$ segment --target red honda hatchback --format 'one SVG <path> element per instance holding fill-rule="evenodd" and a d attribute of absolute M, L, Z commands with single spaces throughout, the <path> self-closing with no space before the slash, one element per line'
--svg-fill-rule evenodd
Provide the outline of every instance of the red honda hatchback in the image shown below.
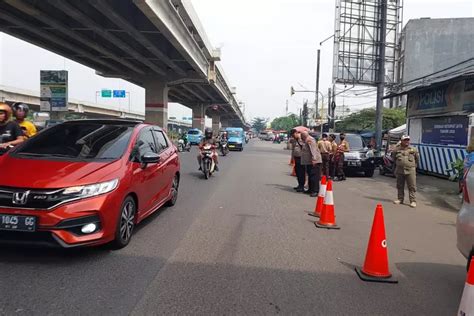
<path fill-rule="evenodd" d="M 133 121 L 117 120 L 81 120 L 67 122 L 47 129 L 0 157 L 0 242 L 27 243 L 37 242 L 58 244 L 63 247 L 98 245 L 111 242 L 117 248 L 125 247 L 130 241 L 134 226 L 165 204 L 172 206 L 177 201 L 180 175 L 180 164 L 176 148 L 161 128 Z"/>

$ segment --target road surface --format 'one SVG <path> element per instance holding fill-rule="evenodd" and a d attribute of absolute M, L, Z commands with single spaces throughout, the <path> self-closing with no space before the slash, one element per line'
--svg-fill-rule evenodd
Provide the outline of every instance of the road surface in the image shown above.
<path fill-rule="evenodd" d="M 420 196 L 417 209 L 390 204 L 395 195 L 394 180 L 386 177 L 363 178 L 359 177 L 335 184 L 335 200 L 337 220 L 342 229 L 338 231 L 318 230 L 305 212 L 314 208 L 314 199 L 292 191 L 296 179 L 289 176 L 289 154 L 282 146 L 253 139 L 243 152 L 233 152 L 227 157 L 220 157 L 221 171 L 206 182 L 197 170 L 196 152 L 182 153 L 182 182 L 178 204 L 173 208 L 165 208 L 137 228 L 132 242 L 124 249 L 115 252 L 103 247 L 70 251 L 0 247 L 0 314 L 94 314 L 110 315 L 189 314 L 281 314 L 334 315 L 338 314 L 447 315 L 456 313 L 465 280 L 465 260 L 458 252 L 455 245 L 455 212 L 445 210 L 430 202 L 429 195 Z M 378 202 L 384 205 L 391 272 L 398 278 L 399 284 L 362 283 L 352 268 L 363 263 L 375 207 Z"/>

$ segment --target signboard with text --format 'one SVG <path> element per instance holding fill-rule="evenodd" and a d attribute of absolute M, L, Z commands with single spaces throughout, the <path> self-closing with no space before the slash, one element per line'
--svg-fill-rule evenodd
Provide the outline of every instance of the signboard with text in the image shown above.
<path fill-rule="evenodd" d="M 126 91 L 124 90 L 113 90 L 113 97 L 116 98 L 125 98 L 126 96 Z"/>
<path fill-rule="evenodd" d="M 422 144 L 448 145 L 467 145 L 467 140 L 469 120 L 468 116 L 447 116 L 443 117 L 422 118 Z"/>
<path fill-rule="evenodd" d="M 40 111 L 68 111 L 68 72 L 64 70 L 56 71 L 58 70 L 40 70 Z"/>

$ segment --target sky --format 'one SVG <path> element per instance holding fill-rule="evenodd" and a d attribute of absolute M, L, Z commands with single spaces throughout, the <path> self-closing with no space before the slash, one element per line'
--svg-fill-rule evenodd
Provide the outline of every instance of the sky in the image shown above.
<path fill-rule="evenodd" d="M 222 49 L 222 65 L 231 85 L 237 87 L 237 97 L 246 103 L 246 118 L 260 116 L 272 118 L 285 114 L 286 100 L 288 100 L 289 112 L 298 113 L 304 98 L 314 102 L 314 94 L 299 93 L 290 98 L 290 87 L 294 86 L 297 90 L 315 90 L 316 50 L 321 48 L 321 69 L 320 90 L 326 94 L 332 79 L 332 39 L 320 46 L 320 42 L 333 34 L 334 26 L 335 0 L 191 0 L 209 38 L 213 45 Z M 113 89 L 124 89 L 130 92 L 130 105 L 135 111 L 144 113 L 144 89 L 119 79 L 105 78 L 95 75 L 94 70 L 4 34 L 0 38 L 0 84 L 30 90 L 39 91 L 39 69 L 69 69 L 70 91 L 70 98 L 104 104 L 110 107 L 128 109 L 128 99 L 120 101 L 96 98 L 96 92 L 104 88 Z M 474 0 L 406 0 L 404 7 L 404 24 L 411 18 L 430 17 L 434 18 L 463 17 L 474 17 Z M 346 98 L 342 101 L 354 110 L 374 105 L 373 99 L 359 98 L 352 99 Z M 191 110 L 177 104 L 169 104 L 169 116 L 191 116 Z"/>
<path fill-rule="evenodd" d="M 320 89 L 325 95 L 332 82 L 332 65 L 333 43 L 331 39 L 320 47 L 319 43 L 334 33 L 335 0 L 329 0 L 191 0 L 213 46 L 222 48 L 222 64 L 230 81 L 237 87 L 237 94 L 246 104 L 247 117 L 262 116 L 271 118 L 285 114 L 286 100 L 289 99 L 289 112 L 298 113 L 304 98 L 314 102 L 314 94 L 301 93 L 290 97 L 290 87 L 294 86 L 295 90 L 315 90 L 316 66 L 316 50 L 321 48 Z M 405 0 L 404 5 L 404 23 L 413 18 L 428 17 L 435 18 L 474 17 L 474 0 Z M 354 104 L 353 110 L 374 105 L 374 101 L 360 98 L 350 99 L 346 98 L 345 104 Z"/>

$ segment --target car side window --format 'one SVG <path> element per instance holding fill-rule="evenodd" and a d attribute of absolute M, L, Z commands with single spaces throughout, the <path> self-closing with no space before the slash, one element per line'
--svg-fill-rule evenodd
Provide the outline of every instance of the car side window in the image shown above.
<path fill-rule="evenodd" d="M 156 140 L 159 153 L 165 150 L 169 147 L 167 140 L 162 131 L 154 130 L 153 130 Z"/>
<path fill-rule="evenodd" d="M 134 152 L 135 152 L 134 158 L 133 160 L 137 162 L 140 162 L 141 157 L 147 153 L 158 153 L 155 142 L 152 132 L 151 128 L 144 128 L 140 133 L 137 139 Z"/>

